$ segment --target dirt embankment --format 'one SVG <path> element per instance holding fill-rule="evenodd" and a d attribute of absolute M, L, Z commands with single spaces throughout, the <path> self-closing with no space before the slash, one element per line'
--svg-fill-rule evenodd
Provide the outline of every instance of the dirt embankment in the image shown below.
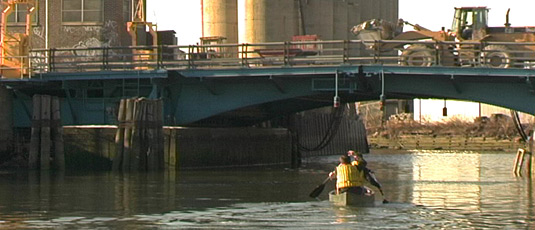
<path fill-rule="evenodd" d="M 525 143 L 517 127 L 510 116 L 496 116 L 489 118 L 485 117 L 477 119 L 472 122 L 453 118 L 444 122 L 419 122 L 412 119 L 407 115 L 397 115 L 392 117 L 381 125 L 381 122 L 366 121 L 369 141 L 371 148 L 415 149 L 442 150 L 494 150 L 499 151 L 510 150 L 515 151 L 519 148 L 526 148 Z M 528 134 L 533 128 L 533 124 L 524 124 L 521 129 Z"/>

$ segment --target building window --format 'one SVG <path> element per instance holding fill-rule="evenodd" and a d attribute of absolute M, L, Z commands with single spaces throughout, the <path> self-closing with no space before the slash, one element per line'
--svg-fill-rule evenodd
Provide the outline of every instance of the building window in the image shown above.
<path fill-rule="evenodd" d="M 28 5 L 24 4 L 15 4 L 14 7 L 13 11 L 8 15 L 7 20 L 8 23 L 26 23 L 26 17 L 27 13 Z M 33 14 L 31 15 L 31 19 L 32 23 L 36 23 L 37 19 L 36 15 L 38 11 L 34 10 Z"/>
<path fill-rule="evenodd" d="M 63 22 L 103 22 L 103 0 L 63 0 L 62 13 L 62 18 Z"/>

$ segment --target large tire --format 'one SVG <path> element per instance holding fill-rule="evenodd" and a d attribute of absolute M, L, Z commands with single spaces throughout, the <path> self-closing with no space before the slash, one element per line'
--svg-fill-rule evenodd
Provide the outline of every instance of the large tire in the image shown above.
<path fill-rule="evenodd" d="M 509 68 L 514 67 L 513 55 L 511 54 L 509 49 L 505 46 L 501 45 L 491 45 L 484 47 L 482 54 L 481 52 L 482 62 L 482 66 L 493 68 Z"/>
<path fill-rule="evenodd" d="M 421 44 L 416 44 L 410 46 L 402 52 L 400 59 L 400 65 L 407 66 L 415 66 L 426 67 L 430 66 L 435 65 L 436 61 L 435 50 Z"/>

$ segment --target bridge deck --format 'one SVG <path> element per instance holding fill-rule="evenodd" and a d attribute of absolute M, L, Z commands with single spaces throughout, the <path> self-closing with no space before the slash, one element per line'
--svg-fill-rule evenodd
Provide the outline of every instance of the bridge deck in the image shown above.
<path fill-rule="evenodd" d="M 438 54 L 444 50 L 436 49 L 437 58 L 420 60 L 408 64 L 398 51 L 384 52 L 369 51 L 365 48 L 368 44 L 362 41 L 323 41 L 314 43 L 317 52 L 302 52 L 308 55 L 295 55 L 295 51 L 302 43 L 229 44 L 217 46 L 183 46 L 159 47 L 167 52 L 153 54 L 139 50 L 152 50 L 154 47 L 114 47 L 78 49 L 34 50 L 28 59 L 30 65 L 17 76 L 4 76 L 0 82 L 16 90 L 16 101 L 14 110 L 17 126 L 28 126 L 31 122 L 30 98 L 34 94 L 48 94 L 60 96 L 63 100 L 64 124 L 116 124 L 117 101 L 126 97 L 161 97 L 165 99 L 165 122 L 169 125 L 182 125 L 226 121 L 232 123 L 249 124 L 309 109 L 331 105 L 335 93 L 339 94 L 344 102 L 378 100 L 380 94 L 390 98 L 446 98 L 475 101 L 502 106 L 529 113 L 535 113 L 535 107 L 529 106 L 535 97 L 534 61 L 528 54 L 516 55 L 510 68 L 490 68 L 481 50 L 474 50 L 470 59 L 456 59 L 446 65 Z M 272 52 L 268 55 L 258 55 L 258 49 L 276 49 L 282 52 Z M 199 51 L 212 49 L 220 51 L 199 56 Z"/>

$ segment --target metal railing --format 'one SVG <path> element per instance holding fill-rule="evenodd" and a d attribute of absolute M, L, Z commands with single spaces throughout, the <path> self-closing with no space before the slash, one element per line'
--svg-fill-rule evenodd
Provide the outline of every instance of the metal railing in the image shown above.
<path fill-rule="evenodd" d="M 334 41 L 278 42 L 247 44 L 197 45 L 182 46 L 176 45 L 121 47 L 76 48 L 35 49 L 30 52 L 28 57 L 18 57 L 26 63 L 21 71 L 23 77 L 30 77 L 43 73 L 66 73 L 104 71 L 147 70 L 162 69 L 178 70 L 183 69 L 217 69 L 240 68 L 299 67 L 372 64 L 415 66 L 436 66 L 519 68 L 535 68 L 535 43 L 485 42 L 470 42 L 406 41 L 383 40 L 377 41 L 347 40 L 332 40 Z M 4 71 L 9 67 L 2 67 Z"/>

